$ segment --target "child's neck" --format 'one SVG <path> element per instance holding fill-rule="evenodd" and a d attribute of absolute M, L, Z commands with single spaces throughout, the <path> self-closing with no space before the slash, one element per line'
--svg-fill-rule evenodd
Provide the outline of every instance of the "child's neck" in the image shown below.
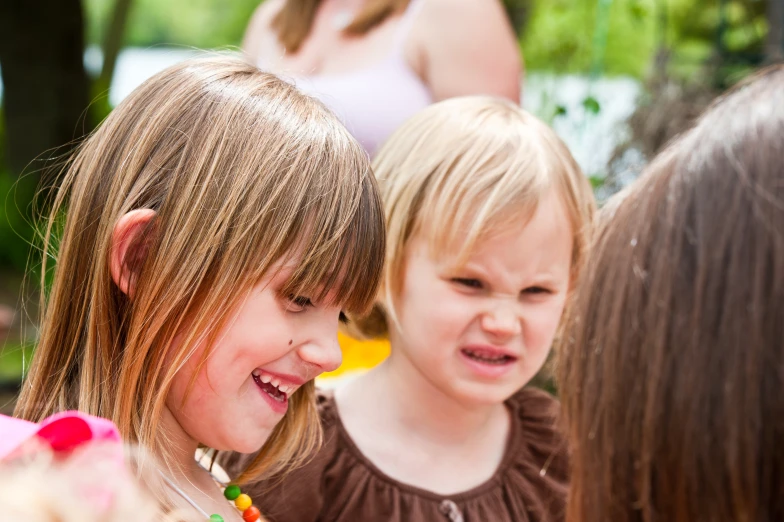
<path fill-rule="evenodd" d="M 335 392 L 341 421 L 360 451 L 378 468 L 388 476 L 403 483 L 439 494 L 448 495 L 467 491 L 486 482 L 494 475 L 504 457 L 511 425 L 510 413 L 501 403 L 470 407 L 439 391 L 406 360 L 393 355 L 381 365 Z"/>
<path fill-rule="evenodd" d="M 478 405 L 467 405 L 444 393 L 427 380 L 404 356 L 395 354 L 393 349 L 393 354 L 383 363 L 338 392 L 340 403 L 350 401 L 356 404 L 357 398 L 368 405 L 372 405 L 371 409 L 381 413 L 386 421 L 392 421 L 403 430 L 414 430 L 419 436 L 439 445 L 449 445 L 458 446 L 468 444 L 477 438 L 482 438 L 498 418 L 506 418 L 508 414 L 503 404 Z M 353 399 L 348 399 L 347 394 L 352 394 Z"/>
<path fill-rule="evenodd" d="M 164 469 L 169 471 L 175 477 L 183 477 L 191 480 L 201 469 L 195 460 L 195 455 L 198 448 L 198 442 L 186 433 L 169 409 L 165 407 L 162 415 L 160 431 L 165 437 L 166 455 L 158 455 L 165 461 Z"/>
<path fill-rule="evenodd" d="M 169 495 L 175 507 L 187 510 L 194 508 L 191 502 L 196 504 L 198 508 L 209 514 L 221 514 L 226 521 L 239 519 L 238 511 L 224 499 L 217 484 L 208 472 L 199 465 L 195 458 L 199 443 L 185 431 L 168 408 L 164 408 L 161 421 L 160 432 L 165 434 L 166 455 L 157 455 L 161 461 L 162 467 L 161 471 L 183 492 L 169 491 Z"/>
<path fill-rule="evenodd" d="M 505 407 L 501 404 L 479 405 L 467 405 L 458 401 L 439 390 L 417 370 L 413 368 L 410 362 L 404 356 L 396 357 L 392 356 L 388 362 L 386 383 L 390 391 L 394 390 L 396 394 L 389 393 L 393 397 L 399 397 L 403 402 L 399 403 L 401 419 L 411 425 L 426 429 L 436 438 L 443 443 L 453 442 L 459 444 L 469 441 L 476 435 L 484 432 L 492 419 L 500 414 L 506 415 Z"/>

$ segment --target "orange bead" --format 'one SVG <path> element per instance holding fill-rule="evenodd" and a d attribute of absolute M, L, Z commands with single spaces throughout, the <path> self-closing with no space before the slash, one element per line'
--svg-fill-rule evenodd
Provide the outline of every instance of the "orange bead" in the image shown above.
<path fill-rule="evenodd" d="M 254 506 L 251 506 L 243 512 L 243 519 L 247 522 L 255 522 L 260 519 L 261 515 L 259 509 Z"/>

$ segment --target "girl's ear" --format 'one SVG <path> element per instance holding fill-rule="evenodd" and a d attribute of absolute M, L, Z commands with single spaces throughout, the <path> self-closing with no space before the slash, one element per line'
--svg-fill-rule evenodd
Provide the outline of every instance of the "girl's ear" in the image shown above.
<path fill-rule="evenodd" d="M 120 290 L 131 298 L 134 294 L 138 273 L 149 250 L 149 237 L 144 236 L 149 233 L 149 225 L 156 215 L 156 211 L 149 209 L 136 209 L 122 216 L 115 225 L 113 230 L 110 257 L 110 267 L 112 278 Z"/>

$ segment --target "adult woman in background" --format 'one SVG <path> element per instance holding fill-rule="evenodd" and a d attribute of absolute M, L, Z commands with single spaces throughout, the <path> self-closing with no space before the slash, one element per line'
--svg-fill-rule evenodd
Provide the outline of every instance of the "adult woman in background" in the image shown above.
<path fill-rule="evenodd" d="M 256 66 L 294 80 L 300 88 L 320 98 L 336 113 L 371 155 L 401 123 L 431 103 L 452 97 L 473 94 L 497 95 L 519 102 L 522 76 L 522 61 L 514 33 L 499 0 L 267 0 L 260 5 L 249 24 L 243 44 L 244 50 Z"/>

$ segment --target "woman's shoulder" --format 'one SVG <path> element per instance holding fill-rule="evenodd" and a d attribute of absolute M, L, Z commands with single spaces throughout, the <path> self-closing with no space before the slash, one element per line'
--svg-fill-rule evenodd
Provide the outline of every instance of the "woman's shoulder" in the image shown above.
<path fill-rule="evenodd" d="M 436 99 L 477 94 L 495 95 L 519 101 L 522 64 L 518 43 L 511 25 L 500 0 L 420 0 L 423 4 L 412 31 L 411 40 L 425 57 L 429 80 L 428 85 Z"/>
<path fill-rule="evenodd" d="M 472 19 L 475 25 L 477 18 L 471 18 L 477 15 L 485 15 L 496 16 L 499 12 L 503 15 L 503 3 L 499 0 L 410 0 L 414 2 L 418 1 L 422 3 L 421 8 L 421 16 L 425 18 L 442 23 L 445 16 L 450 20 L 468 20 Z"/>

